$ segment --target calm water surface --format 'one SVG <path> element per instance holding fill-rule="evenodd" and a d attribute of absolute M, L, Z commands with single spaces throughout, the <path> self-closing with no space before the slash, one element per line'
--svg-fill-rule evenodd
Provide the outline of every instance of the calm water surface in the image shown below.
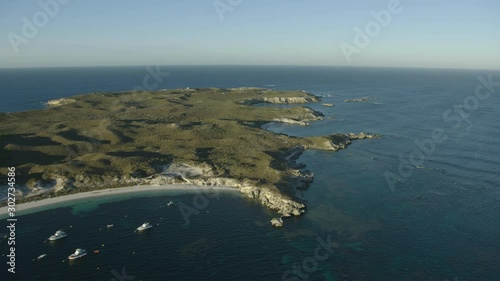
<path fill-rule="evenodd" d="M 158 84 L 158 88 L 257 86 L 278 89 L 302 89 L 323 97 L 322 103 L 334 103 L 335 107 L 323 107 L 321 103 L 308 105 L 325 113 L 326 119 L 306 127 L 271 125 L 268 130 L 299 136 L 321 135 L 338 132 L 370 132 L 382 134 L 380 139 L 357 141 L 347 149 L 339 152 L 307 151 L 299 160 L 315 173 L 315 181 L 308 190 L 297 194 L 309 203 L 305 216 L 288 220 L 282 229 L 271 228 L 269 221 L 275 214 L 237 195 L 223 193 L 217 198 L 208 198 L 208 204 L 186 222 L 179 208 L 182 203 L 193 206 L 194 194 L 158 194 L 154 196 L 114 199 L 118 201 L 81 202 L 75 206 L 57 208 L 19 217 L 17 233 L 18 272 L 14 279 L 1 270 L 1 280 L 117 280 L 113 273 L 134 276 L 134 280 L 305 280 L 384 280 L 477 280 L 500 281 L 500 208 L 499 173 L 500 161 L 499 88 L 488 100 L 481 101 L 478 108 L 463 115 L 452 111 L 448 117 L 461 117 L 461 124 L 443 118 L 443 114 L 475 93 L 479 75 L 488 75 L 488 71 L 303 67 L 164 67 L 160 69 L 171 74 Z M 143 77 L 149 73 L 142 67 L 116 68 L 88 68 L 0 70 L 0 112 L 11 112 L 43 108 L 43 102 L 54 98 L 99 91 L 124 91 L 141 85 Z M 411 174 L 390 188 L 384 175 L 390 172 L 399 175 L 398 166 L 419 148 L 416 143 L 429 139 L 434 129 L 442 129 L 447 137 L 418 167 L 411 168 Z M 336 247 L 323 262 L 312 259 L 319 239 L 335 241 Z M 90 253 L 83 259 L 70 264 L 64 259 L 78 247 L 86 248 Z M 53 244 L 43 241 L 60 227 L 70 233 L 66 239 Z M 134 233 L 134 229 L 147 219 L 156 226 L 144 234 Z M 345 99 L 357 98 L 371 96 L 376 99 L 363 103 L 343 103 Z M 7 250 L 6 239 L 0 239 L 3 261 Z M 39 262 L 32 259 L 45 252 L 48 256 Z M 167 208 L 168 200 L 174 200 L 177 204 Z M 113 229 L 105 229 L 108 223 L 114 223 Z M 495 81 L 500 72 L 492 72 Z"/>

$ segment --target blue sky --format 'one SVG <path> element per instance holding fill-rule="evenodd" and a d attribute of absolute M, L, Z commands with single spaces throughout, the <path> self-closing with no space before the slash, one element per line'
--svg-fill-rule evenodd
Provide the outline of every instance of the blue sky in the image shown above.
<path fill-rule="evenodd" d="M 459 1 L 400 0 L 401 12 L 391 15 L 391 21 L 370 39 L 370 44 L 358 49 L 354 43 L 355 27 L 362 29 L 373 19 L 371 11 L 387 10 L 388 3 L 396 0 L 369 0 L 347 1 L 321 0 L 90 0 L 63 0 L 70 3 L 59 4 L 59 10 L 32 34 L 23 35 L 23 16 L 34 25 L 34 15 L 45 13 L 38 1 L 19 0 L 15 1 L 0 1 L 0 67 L 88 66 L 109 65 L 153 65 L 157 64 L 174 65 L 219 64 L 262 65 L 337 65 L 500 69 L 500 1 L 494 0 Z M 357 52 L 346 58 L 340 46 L 342 42 L 357 48 Z M 213 2 L 234 5 L 220 17 Z M 41 0 L 41 2 L 64 1 L 60 0 Z"/>

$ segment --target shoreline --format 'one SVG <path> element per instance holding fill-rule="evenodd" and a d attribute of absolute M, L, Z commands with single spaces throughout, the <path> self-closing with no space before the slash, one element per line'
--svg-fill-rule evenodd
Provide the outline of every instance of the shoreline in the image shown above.
<path fill-rule="evenodd" d="M 167 185 L 156 186 L 148 185 L 142 185 L 126 187 L 105 189 L 66 195 L 23 203 L 15 206 L 16 214 L 20 212 L 24 213 L 20 215 L 29 214 L 25 212 L 32 210 L 28 213 L 34 213 L 39 211 L 51 209 L 52 208 L 43 208 L 53 205 L 57 205 L 86 199 L 97 198 L 114 195 L 118 195 L 140 193 L 147 193 L 157 191 L 187 191 L 191 192 L 220 191 L 235 191 L 239 193 L 239 188 L 220 186 L 203 186 L 183 184 L 169 184 Z M 0 209 L 0 219 L 4 219 L 8 218 L 7 206 L 5 206 Z"/>

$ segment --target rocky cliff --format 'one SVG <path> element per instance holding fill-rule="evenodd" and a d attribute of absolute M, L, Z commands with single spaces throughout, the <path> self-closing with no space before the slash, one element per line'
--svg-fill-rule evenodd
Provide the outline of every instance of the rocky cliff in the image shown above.
<path fill-rule="evenodd" d="M 299 215 L 305 211 L 305 206 L 297 196 L 297 189 L 306 189 L 313 179 L 313 174 L 295 161 L 305 149 L 318 149 L 334 151 L 345 148 L 355 139 L 372 138 L 370 134 L 339 134 L 311 137 L 295 137 L 271 132 L 262 128 L 263 124 L 282 122 L 306 126 L 311 122 L 324 119 L 322 113 L 303 106 L 249 106 L 255 103 L 290 104 L 317 102 L 319 98 L 301 91 L 278 91 L 255 88 L 243 88 L 225 89 L 209 88 L 107 93 L 96 93 L 51 101 L 46 109 L 6 114 L 0 113 L 0 157 L 16 169 L 16 183 L 25 198 L 19 197 L 20 201 L 41 199 L 48 196 L 57 196 L 100 189 L 138 185 L 159 185 L 173 183 L 182 184 L 227 186 L 237 188 L 247 197 L 256 200 L 285 217 Z M 4 167 L 0 167 L 0 178 L 7 178 Z"/>

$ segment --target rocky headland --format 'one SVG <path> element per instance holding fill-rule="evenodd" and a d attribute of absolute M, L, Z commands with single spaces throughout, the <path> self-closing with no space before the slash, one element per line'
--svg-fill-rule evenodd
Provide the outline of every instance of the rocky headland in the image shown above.
<path fill-rule="evenodd" d="M 296 195 L 298 189 L 306 189 L 313 179 L 313 174 L 295 160 L 307 149 L 317 149 L 333 151 L 345 148 L 354 140 L 376 137 L 369 134 L 337 134 L 313 137 L 296 137 L 278 134 L 262 129 L 262 125 L 271 122 L 282 122 L 306 126 L 311 122 L 322 120 L 323 114 L 310 108 L 301 106 L 287 108 L 251 106 L 258 103 L 293 104 L 319 102 L 319 98 L 301 91 L 278 91 L 254 88 L 216 89 L 203 89 L 166 90 L 145 92 L 137 91 L 114 93 L 97 93 L 50 101 L 46 109 L 8 114 L 0 114 L 0 174 L 7 175 L 7 167 L 16 166 L 18 194 L 21 202 L 93 190 L 128 186 L 178 184 L 205 186 L 225 186 L 237 188 L 246 196 L 279 213 L 282 217 L 297 216 L 303 213 L 306 207 Z"/>

